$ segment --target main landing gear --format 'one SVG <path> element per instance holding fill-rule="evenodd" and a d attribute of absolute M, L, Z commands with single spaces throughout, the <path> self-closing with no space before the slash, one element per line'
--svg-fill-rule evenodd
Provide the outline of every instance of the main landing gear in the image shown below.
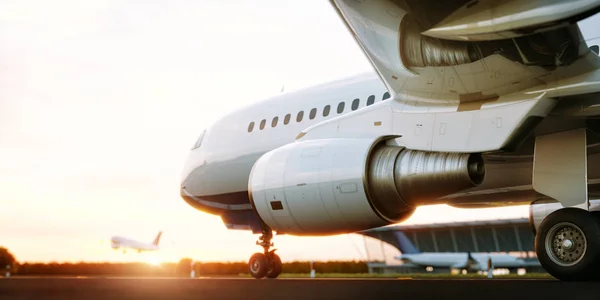
<path fill-rule="evenodd" d="M 587 128 L 580 128 L 572 130 L 537 136 L 535 140 L 532 181 L 534 190 L 551 198 L 558 200 L 563 208 L 550 213 L 538 226 L 535 238 L 535 248 L 538 259 L 547 272 L 559 279 L 567 281 L 594 280 L 600 280 L 600 219 L 595 211 L 589 211 L 590 207 L 588 187 L 587 134 Z"/>
<path fill-rule="evenodd" d="M 282 270 L 282 263 L 278 255 L 274 253 L 276 249 L 270 250 L 269 249 L 273 244 L 271 240 L 273 236 L 271 228 L 264 226 L 262 232 L 262 234 L 256 244 L 262 246 L 264 250 L 264 253 L 256 253 L 252 255 L 249 261 L 249 271 L 252 277 L 259 279 L 264 277 L 271 278 L 275 278 L 279 276 Z"/>
<path fill-rule="evenodd" d="M 547 216 L 541 224 L 535 238 L 535 248 L 538 259 L 547 272 L 556 278 L 567 281 L 596 280 L 600 279 L 600 237 L 600 219 L 596 213 L 577 208 L 564 208 L 556 211 Z"/>

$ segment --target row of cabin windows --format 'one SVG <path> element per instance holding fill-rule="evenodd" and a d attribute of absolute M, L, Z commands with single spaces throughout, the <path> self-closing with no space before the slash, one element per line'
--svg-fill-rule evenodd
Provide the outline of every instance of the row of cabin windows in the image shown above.
<path fill-rule="evenodd" d="M 360 104 L 360 100 L 361 99 L 357 98 L 352 101 L 351 106 L 352 111 L 357 110 Z M 322 113 L 323 117 L 329 116 L 331 109 L 331 105 L 326 105 L 323 109 Z M 340 114 L 344 112 L 345 106 L 345 102 L 340 102 L 337 106 L 337 113 Z M 374 104 L 375 100 L 375 96 L 371 94 L 367 99 L 366 107 Z M 317 113 L 317 108 L 312 108 L 309 113 L 309 119 L 312 120 L 316 117 Z M 304 111 L 299 111 L 296 116 L 296 122 L 302 122 L 304 115 Z M 283 124 L 285 125 L 289 124 L 291 118 L 291 114 L 287 113 L 283 120 Z M 271 127 L 276 127 L 278 123 L 279 119 L 277 116 L 272 119 Z M 266 119 L 263 119 L 259 125 L 259 129 L 262 130 L 266 127 Z M 248 127 L 248 132 L 252 132 L 254 128 L 256 122 L 251 122 Z M 382 101 L 390 98 L 389 91 L 383 94 Z"/>

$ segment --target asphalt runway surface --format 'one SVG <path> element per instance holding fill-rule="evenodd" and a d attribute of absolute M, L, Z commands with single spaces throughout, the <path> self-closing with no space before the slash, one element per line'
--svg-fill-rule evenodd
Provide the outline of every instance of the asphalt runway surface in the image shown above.
<path fill-rule="evenodd" d="M 582 282 L 563 282 L 551 280 L 453 279 L 434 280 L 434 279 L 296 279 L 257 280 L 248 278 L 103 278 L 99 277 L 81 278 L 70 278 L 40 277 L 26 278 L 13 277 L 0 279 L 0 300 L 22 299 L 83 299 L 87 300 L 104 299 L 273 299 L 416 299 L 477 299 L 481 300 L 496 299 L 562 299 L 600 299 L 600 283 Z"/>

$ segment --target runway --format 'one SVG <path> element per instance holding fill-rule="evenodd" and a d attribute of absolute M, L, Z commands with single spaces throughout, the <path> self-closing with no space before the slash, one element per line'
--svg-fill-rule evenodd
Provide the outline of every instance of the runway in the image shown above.
<path fill-rule="evenodd" d="M 83 299 L 87 300 L 106 299 L 259 299 L 436 299 L 477 299 L 481 300 L 500 299 L 523 299 L 527 297 L 554 299 L 596 299 L 600 294 L 600 283 L 576 282 L 562 282 L 554 280 L 510 280 L 494 279 L 490 280 L 470 279 L 465 280 L 403 279 L 296 279 L 258 280 L 246 278 L 207 278 L 203 279 L 173 278 L 117 278 L 35 277 L 25 278 L 14 277 L 6 279 L 0 278 L 0 300 L 19 299 Z"/>

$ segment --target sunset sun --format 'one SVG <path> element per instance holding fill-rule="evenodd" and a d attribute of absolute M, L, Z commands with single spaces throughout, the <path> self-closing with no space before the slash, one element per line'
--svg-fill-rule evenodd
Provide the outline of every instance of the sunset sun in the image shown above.
<path fill-rule="evenodd" d="M 150 265 L 154 266 L 158 266 L 160 265 L 162 261 L 157 257 L 149 257 L 147 258 L 146 258 L 145 262 Z"/>

